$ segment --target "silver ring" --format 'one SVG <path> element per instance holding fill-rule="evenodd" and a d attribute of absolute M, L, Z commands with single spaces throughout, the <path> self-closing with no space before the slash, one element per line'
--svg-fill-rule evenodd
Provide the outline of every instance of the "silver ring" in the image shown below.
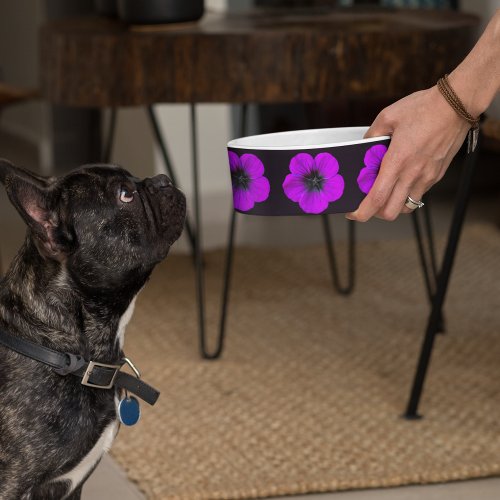
<path fill-rule="evenodd" d="M 406 207 L 412 210 L 414 210 L 418 208 L 422 208 L 424 205 L 425 204 L 421 201 L 418 201 L 414 200 L 409 196 L 407 196 L 405 204 Z"/>

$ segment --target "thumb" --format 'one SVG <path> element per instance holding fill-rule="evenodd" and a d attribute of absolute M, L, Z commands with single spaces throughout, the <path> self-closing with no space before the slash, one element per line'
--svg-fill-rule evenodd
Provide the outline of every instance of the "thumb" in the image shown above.
<path fill-rule="evenodd" d="M 385 108 L 383 111 L 379 113 L 365 134 L 363 138 L 370 138 L 389 135 L 392 135 L 393 131 L 393 127 L 387 117 L 387 113 Z"/>

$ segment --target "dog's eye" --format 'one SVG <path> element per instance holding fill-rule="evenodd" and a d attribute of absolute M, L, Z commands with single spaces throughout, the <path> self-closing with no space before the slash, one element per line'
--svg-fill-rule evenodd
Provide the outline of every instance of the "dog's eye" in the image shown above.
<path fill-rule="evenodd" d="M 133 191 L 128 188 L 124 186 L 123 185 L 120 189 L 119 198 L 122 203 L 130 203 L 134 200 L 134 196 L 136 192 L 137 191 Z"/>

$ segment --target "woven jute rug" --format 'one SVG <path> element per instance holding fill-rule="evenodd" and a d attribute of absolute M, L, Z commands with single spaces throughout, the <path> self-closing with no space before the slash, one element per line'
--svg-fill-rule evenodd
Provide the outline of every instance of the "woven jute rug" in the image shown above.
<path fill-rule="evenodd" d="M 421 406 L 424 419 L 410 422 L 402 418 L 423 336 L 428 308 L 414 240 L 359 244 L 356 291 L 349 297 L 338 296 L 332 289 L 324 247 L 279 250 L 237 249 L 229 315 L 227 349 L 219 361 L 202 361 L 198 353 L 194 274 L 190 256 L 172 256 L 158 268 L 138 300 L 137 310 L 126 335 L 126 352 L 142 370 L 145 379 L 161 389 L 161 398 L 155 407 L 142 406 L 143 418 L 135 428 L 122 428 L 111 453 L 146 495 L 153 499 L 234 499 L 460 480 L 500 474 L 500 232 L 490 226 L 467 226 L 461 244 L 445 310 L 447 333 L 438 337 Z M 208 253 L 206 260 L 209 332 L 213 337 L 218 316 L 223 252 Z"/>

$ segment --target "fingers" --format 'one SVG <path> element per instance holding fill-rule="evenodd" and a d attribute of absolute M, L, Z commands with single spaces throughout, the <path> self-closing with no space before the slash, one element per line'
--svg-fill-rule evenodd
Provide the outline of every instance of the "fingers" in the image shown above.
<path fill-rule="evenodd" d="M 383 208 L 377 214 L 378 217 L 388 221 L 394 221 L 400 214 L 402 212 L 406 210 L 410 211 L 405 205 L 406 200 L 409 192 L 413 199 L 420 199 L 418 198 L 413 198 L 413 192 L 412 187 L 406 182 L 398 180 L 391 195 Z"/>
<path fill-rule="evenodd" d="M 409 190 L 404 200 L 403 205 L 401 212 L 407 214 L 413 212 L 417 207 L 411 209 L 405 206 L 406 200 L 409 195 L 414 201 L 422 201 L 423 198 L 426 192 L 430 189 L 431 185 L 430 185 L 420 180 L 414 184 Z"/>
<path fill-rule="evenodd" d="M 421 183 L 419 182 L 411 186 L 409 183 L 399 179 L 396 184 L 392 193 L 386 204 L 381 211 L 376 216 L 388 221 L 393 221 L 402 213 L 410 213 L 414 210 L 404 206 L 409 195 L 414 201 L 421 201 L 426 191 L 426 187 Z"/>
<path fill-rule="evenodd" d="M 355 212 L 346 214 L 346 218 L 361 222 L 365 222 L 383 210 L 393 191 L 399 176 L 398 168 L 397 167 L 398 163 L 391 153 L 391 150 L 389 149 L 382 162 L 379 173 L 372 187 L 367 195 Z"/>
<path fill-rule="evenodd" d="M 390 148 L 382 162 L 379 174 L 371 190 L 355 212 L 345 215 L 349 219 L 364 222 L 368 220 L 380 211 L 389 198 L 396 183 L 397 179 L 397 173 L 394 168 L 395 162 L 393 161 Z M 385 136 L 386 135 L 392 135 L 393 131 L 393 126 L 388 117 L 387 107 L 378 115 L 368 130 L 365 134 L 365 138 Z"/>
<path fill-rule="evenodd" d="M 429 181 L 430 175 L 423 170 L 418 171 L 417 175 L 410 177 L 400 176 L 399 173 L 411 169 L 406 168 L 404 163 L 400 165 L 391 165 L 391 157 L 387 162 L 383 163 L 376 181 L 366 197 L 355 212 L 345 215 L 348 219 L 365 222 L 374 216 L 389 221 L 393 221 L 402 213 L 411 213 L 413 210 L 405 206 L 408 196 L 417 201 L 421 201 L 424 195 L 437 180 Z"/>
<path fill-rule="evenodd" d="M 409 213 L 413 211 L 404 205 L 409 195 L 414 201 L 420 201 L 426 192 L 442 177 L 442 173 L 436 174 L 439 170 L 438 166 L 431 163 L 414 164 L 407 160 L 399 160 L 389 149 L 383 160 L 379 173 L 373 186 L 358 208 L 355 212 L 346 214 L 346 218 L 364 223 L 374 216 L 390 221 L 395 220 L 400 213 Z"/>
<path fill-rule="evenodd" d="M 393 126 L 388 118 L 388 114 L 387 110 L 384 110 L 380 113 L 379 113 L 366 133 L 365 132 L 364 138 L 379 137 L 381 136 L 392 135 L 393 131 Z"/>
<path fill-rule="evenodd" d="M 379 170 L 373 186 L 356 211 L 346 215 L 347 218 L 364 222 L 375 216 L 394 221 L 398 214 L 412 211 L 405 206 L 407 195 L 419 202 L 422 197 L 443 175 L 457 151 L 466 132 L 463 124 L 446 104 L 434 86 L 433 88 L 414 93 L 396 102 L 382 111 L 365 134 L 366 138 L 384 135 L 391 135 L 391 142 Z"/>

